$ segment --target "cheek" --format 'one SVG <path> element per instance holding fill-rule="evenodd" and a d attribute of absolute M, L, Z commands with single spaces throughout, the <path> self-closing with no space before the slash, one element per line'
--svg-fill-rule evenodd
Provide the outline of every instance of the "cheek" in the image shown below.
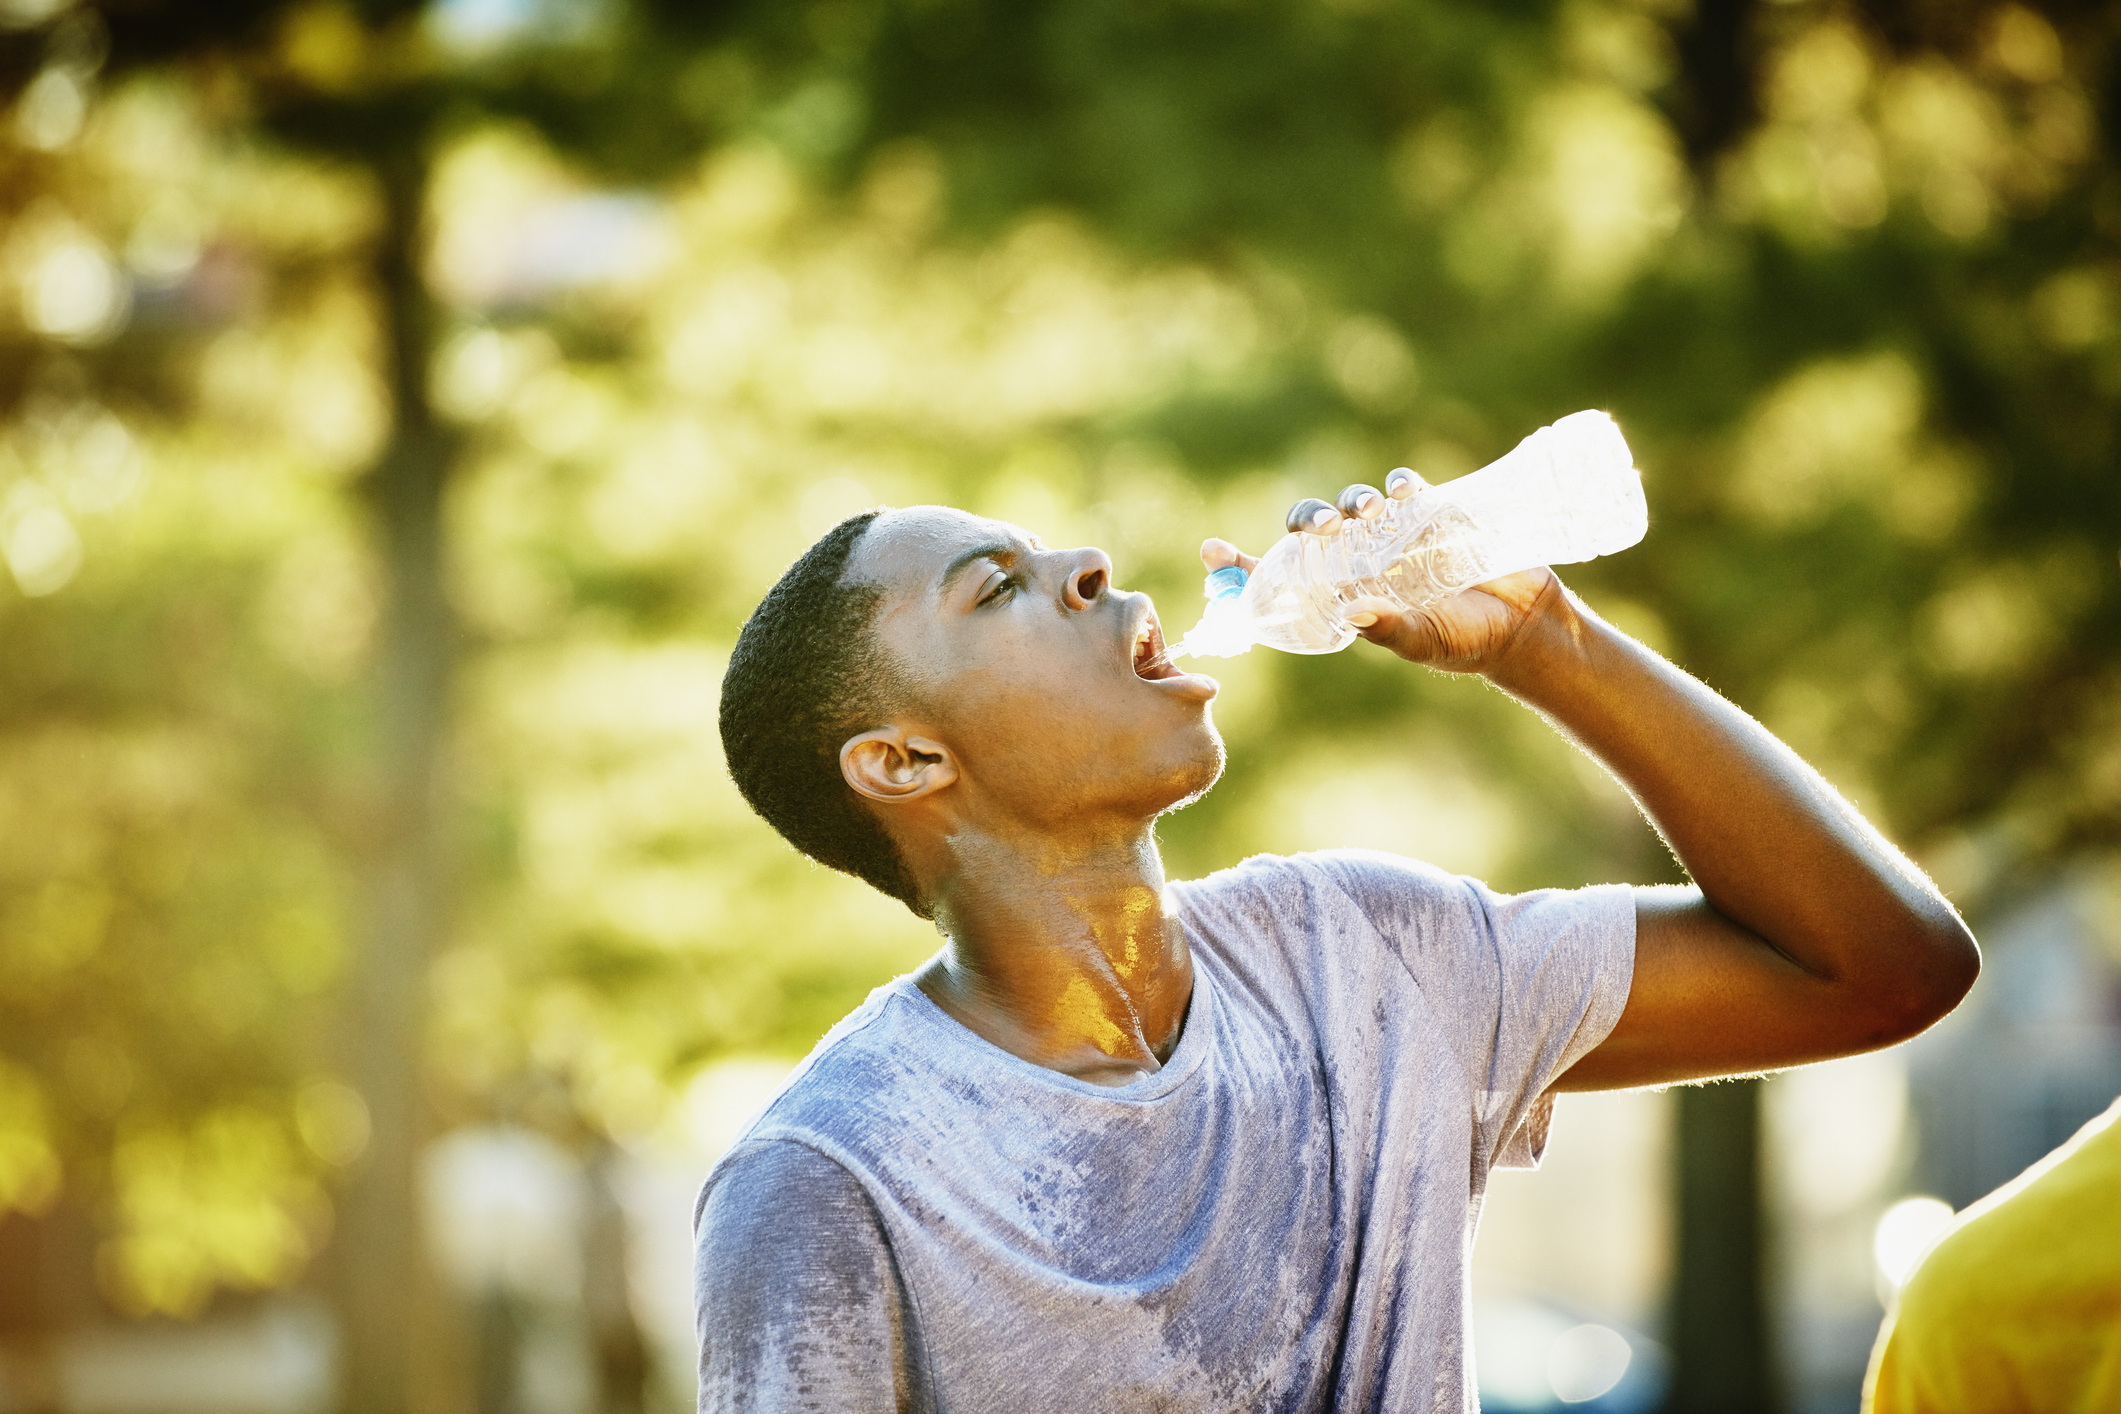
<path fill-rule="evenodd" d="M 1072 633 L 1043 622 L 999 626 L 979 643 L 977 656 L 963 653 L 925 694 L 947 724 L 947 737 L 975 771 L 1053 781 L 1100 778 L 1120 767 L 1138 771 L 1146 760 L 1168 756 L 1173 720 L 1137 680 L 1116 670 L 1113 648 L 1087 627 Z"/>
<path fill-rule="evenodd" d="M 1139 703 L 1128 704 L 1112 685 L 1051 669 L 1008 674 L 974 674 L 960 680 L 950 699 L 948 736 L 971 768 L 989 780 L 1016 779 L 1052 782 L 1093 779 L 1109 774 L 1115 766 L 1140 760 L 1146 745 Z"/>
<path fill-rule="evenodd" d="M 1002 718 L 1005 725 L 1066 730 L 1096 721 L 1103 725 L 1124 711 L 1121 686 L 1107 663 L 1095 661 L 1089 643 L 1050 624 L 1026 623 L 994 636 L 977 662 L 966 664 L 953 686 L 957 701 L 977 705 L 983 715 Z"/>

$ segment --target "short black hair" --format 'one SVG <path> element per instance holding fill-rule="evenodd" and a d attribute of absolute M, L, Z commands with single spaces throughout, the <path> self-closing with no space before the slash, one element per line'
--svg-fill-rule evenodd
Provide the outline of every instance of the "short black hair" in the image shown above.
<path fill-rule="evenodd" d="M 900 675 L 874 637 L 874 620 L 884 592 L 877 585 L 845 580 L 846 562 L 883 507 L 841 520 L 786 570 L 742 627 L 722 682 L 718 721 L 728 772 L 745 800 L 794 847 L 821 863 L 864 880 L 926 918 L 932 917 L 894 842 L 842 777 L 838 753 L 849 737 L 877 726 Z"/>

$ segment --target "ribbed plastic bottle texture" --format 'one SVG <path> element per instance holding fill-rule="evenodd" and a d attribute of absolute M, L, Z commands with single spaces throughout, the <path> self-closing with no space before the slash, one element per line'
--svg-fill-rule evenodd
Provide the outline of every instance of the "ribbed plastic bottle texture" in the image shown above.
<path fill-rule="evenodd" d="M 1378 595 L 1414 611 L 1482 583 L 1537 566 L 1580 562 L 1633 546 L 1647 531 L 1647 507 L 1630 452 L 1614 420 L 1602 412 L 1585 410 L 1534 433 L 1496 463 L 1439 487 L 1419 486 L 1410 498 L 1392 501 L 1376 520 L 1349 519 L 1334 535 L 1290 534 L 1273 546 L 1248 578 L 1232 568 L 1210 576 L 1208 613 L 1172 650 L 1173 655 L 1233 657 L 1258 643 L 1295 653 L 1328 653 L 1347 647 L 1357 634 L 1344 618 L 1351 600 Z"/>

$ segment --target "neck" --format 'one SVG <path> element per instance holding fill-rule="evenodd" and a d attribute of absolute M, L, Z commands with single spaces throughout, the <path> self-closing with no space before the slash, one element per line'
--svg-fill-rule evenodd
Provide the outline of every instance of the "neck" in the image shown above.
<path fill-rule="evenodd" d="M 1005 841 L 967 829 L 949 839 L 950 868 L 930 894 L 948 945 L 915 979 L 929 997 L 969 1029 L 1025 1060 L 1096 1083 L 1120 1085 L 1161 1068 L 1177 1044 L 1192 993 L 1193 969 L 1183 930 L 1162 904 L 1163 872 L 1150 824 L 1145 823 L 1103 839 Z"/>

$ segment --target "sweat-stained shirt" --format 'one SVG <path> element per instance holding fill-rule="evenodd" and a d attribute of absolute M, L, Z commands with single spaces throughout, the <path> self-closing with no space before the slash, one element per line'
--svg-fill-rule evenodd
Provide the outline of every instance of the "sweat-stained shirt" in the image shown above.
<path fill-rule="evenodd" d="M 697 1207 L 696 1309 L 701 1348 L 699 1408 L 703 1411 L 1226 1414 L 1230 1411 L 1455 1411 L 1476 1409 L 1468 1339 L 1469 1251 L 1489 1168 L 1536 1165 L 1552 1111 L 1546 1086 L 1610 1032 L 1629 994 L 1634 944 L 1633 892 L 1623 885 L 1507 896 L 1396 855 L 1351 851 L 1261 858 L 1167 892 L 1193 953 L 1195 988 L 1180 1040 L 1162 1070 L 1122 1087 L 1098 1087 L 1013 1057 L 952 1020 L 904 977 L 882 987 L 829 1033 L 708 1176 Z"/>

